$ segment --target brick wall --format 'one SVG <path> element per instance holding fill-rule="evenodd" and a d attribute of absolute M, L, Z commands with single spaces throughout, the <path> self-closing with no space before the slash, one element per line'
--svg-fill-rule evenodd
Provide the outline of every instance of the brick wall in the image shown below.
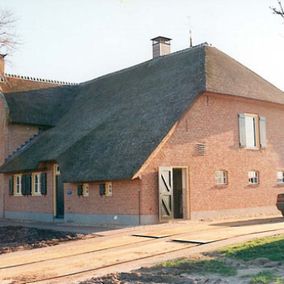
<path fill-rule="evenodd" d="M 29 126 L 12 124 L 8 124 L 8 111 L 6 103 L 4 96 L 0 94 L 0 165 L 2 165 L 9 154 L 13 153 L 13 152 L 35 134 L 38 133 L 38 127 Z M 6 211 L 9 206 L 21 208 L 25 202 L 19 202 L 18 206 L 14 206 L 20 199 L 13 200 L 8 198 L 8 177 L 0 173 L 0 217 L 4 216 L 4 206 Z M 29 210 L 31 206 L 35 206 L 33 201 L 32 204 L 27 206 L 27 210 Z"/>
<path fill-rule="evenodd" d="M 13 77 L 5 75 L 3 78 L 3 81 L 0 81 L 0 90 L 4 93 L 19 92 L 31 90 L 42 89 L 57 87 L 63 84 L 61 84 L 54 82 L 49 82 L 45 80 L 36 81 L 31 78 L 32 79 L 26 79 L 26 77 L 22 76 L 16 77 L 18 76 Z"/>
<path fill-rule="evenodd" d="M 141 175 L 142 179 L 143 213 L 149 212 L 158 214 L 158 183 L 157 174 L 159 166 L 187 166 L 189 170 L 188 184 L 189 182 L 188 204 L 191 214 L 202 212 L 211 212 L 217 210 L 240 209 L 275 206 L 277 193 L 284 192 L 284 188 L 276 184 L 276 171 L 284 168 L 284 134 L 281 129 L 284 124 L 284 106 L 234 97 L 207 93 L 198 98 L 190 109 L 179 122 L 173 134 L 158 153 L 152 155 L 148 166 Z M 239 147 L 238 113 L 244 112 L 258 114 L 267 118 L 267 148 L 262 150 L 247 150 Z M 229 185 L 224 187 L 216 187 L 214 176 L 215 170 L 226 169 L 229 175 Z M 248 170 L 258 170 L 260 174 L 260 184 L 256 186 L 248 186 Z M 206 147 L 206 156 L 196 156 L 196 143 L 204 143 Z"/>
<path fill-rule="evenodd" d="M 29 196 L 19 196 L 9 195 L 9 175 L 5 175 L 5 183 L 4 187 L 5 197 L 5 211 L 14 212 L 33 212 L 48 213 L 53 215 L 54 211 L 54 192 L 53 187 L 54 189 L 54 182 L 53 167 L 50 163 L 46 168 L 47 176 L 47 195 L 37 196 L 27 195 Z"/>
<path fill-rule="evenodd" d="M 138 190 L 141 188 L 140 180 L 137 179 L 132 181 L 113 181 L 112 184 L 113 191 L 112 196 L 108 197 L 99 195 L 99 183 L 89 183 L 89 196 L 87 197 L 77 196 L 77 184 L 65 184 L 65 212 L 68 213 L 93 214 L 112 214 L 131 215 L 135 215 L 139 214 L 139 194 Z M 72 190 L 72 194 L 67 196 L 66 192 L 68 190 Z"/>

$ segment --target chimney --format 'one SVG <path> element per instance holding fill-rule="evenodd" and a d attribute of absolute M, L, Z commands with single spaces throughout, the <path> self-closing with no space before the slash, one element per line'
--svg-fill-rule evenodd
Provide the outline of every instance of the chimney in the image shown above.
<path fill-rule="evenodd" d="M 7 54 L 0 54 L 0 76 L 4 76 L 5 68 L 5 59 L 4 59 Z"/>
<path fill-rule="evenodd" d="M 152 39 L 153 57 L 154 58 L 165 55 L 170 54 L 170 43 L 171 39 L 166 37 L 159 36 Z"/>

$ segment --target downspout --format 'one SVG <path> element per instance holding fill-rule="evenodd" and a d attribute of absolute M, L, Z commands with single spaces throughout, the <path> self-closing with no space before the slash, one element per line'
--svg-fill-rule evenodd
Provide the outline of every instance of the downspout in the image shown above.
<path fill-rule="evenodd" d="M 5 215 L 6 211 L 5 201 L 6 197 L 5 192 L 5 187 L 3 190 L 3 211 L 2 215 L 5 220 L 6 217 L 6 213 Z M 5 179 L 5 177 L 3 177 L 3 182 Z M 5 185 L 5 182 L 4 183 Z"/>
<path fill-rule="evenodd" d="M 141 191 L 142 190 L 138 189 L 138 207 L 139 221 L 139 225 L 141 225 Z"/>

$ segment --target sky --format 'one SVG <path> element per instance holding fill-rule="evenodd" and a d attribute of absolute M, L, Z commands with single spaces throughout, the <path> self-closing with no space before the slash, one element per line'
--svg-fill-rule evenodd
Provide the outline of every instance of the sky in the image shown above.
<path fill-rule="evenodd" d="M 277 0 L 123 0 L 1 0 L 0 9 L 10 10 L 17 19 L 16 29 L 20 44 L 14 52 L 7 57 L 9 61 L 6 68 L 6 73 L 73 82 L 83 82 L 142 62 L 152 58 L 152 48 L 150 39 L 159 35 L 172 38 L 172 52 L 184 49 L 189 47 L 189 30 L 192 29 L 193 45 L 207 42 L 231 56 L 284 91 L 284 22 L 279 16 L 273 15 L 270 6 L 277 6 Z"/>

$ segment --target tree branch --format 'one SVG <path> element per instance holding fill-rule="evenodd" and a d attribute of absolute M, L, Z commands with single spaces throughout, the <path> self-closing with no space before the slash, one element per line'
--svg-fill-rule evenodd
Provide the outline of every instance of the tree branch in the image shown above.
<path fill-rule="evenodd" d="M 281 16 L 284 20 L 284 9 L 282 4 L 280 0 L 276 1 L 278 2 L 278 6 L 280 7 L 275 8 L 277 7 L 270 7 L 270 8 L 273 12 L 275 14 Z"/>
<path fill-rule="evenodd" d="M 14 50 L 18 44 L 17 37 L 15 31 L 15 26 L 16 20 L 12 12 L 7 10 L 0 10 L 0 52 L 1 54 L 8 53 L 12 52 L 13 48 Z"/>

